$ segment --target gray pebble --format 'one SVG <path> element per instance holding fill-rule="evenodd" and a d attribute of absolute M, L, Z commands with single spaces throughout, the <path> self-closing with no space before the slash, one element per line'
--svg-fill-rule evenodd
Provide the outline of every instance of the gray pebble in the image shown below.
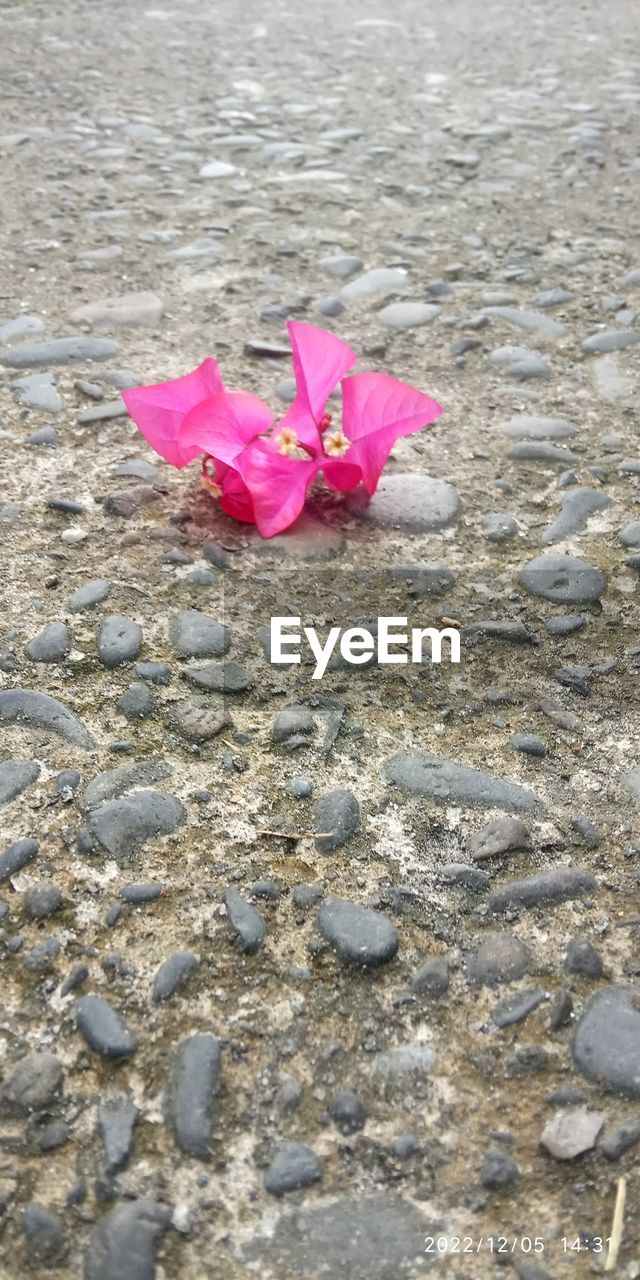
<path fill-rule="evenodd" d="M 318 918 L 318 930 L 344 962 L 370 967 L 392 960 L 397 952 L 399 944 L 399 935 L 394 925 L 380 913 L 344 900 L 330 899 L 321 909 Z"/>
<path fill-rule="evenodd" d="M 602 960 L 593 946 L 587 939 L 573 938 L 569 942 L 563 968 L 568 972 L 595 979 L 603 977 L 603 969 Z"/>
<path fill-rule="evenodd" d="M 502 513 L 489 513 L 482 518 L 482 532 L 487 541 L 494 543 L 500 543 L 510 539 L 518 534 L 518 524 L 512 516 Z"/>
<path fill-rule="evenodd" d="M 239 940 L 242 950 L 249 954 L 254 954 L 263 943 L 266 933 L 265 921 L 259 911 L 249 903 L 244 900 L 237 890 L 228 887 L 225 892 L 224 899 L 229 924 L 234 935 Z"/>
<path fill-rule="evenodd" d="M 40 765 L 35 761 L 27 761 L 14 759 L 0 762 L 0 808 L 14 800 L 29 786 L 36 781 L 40 773 Z"/>
<path fill-rule="evenodd" d="M 87 609 L 92 608 L 106 599 L 109 593 L 111 584 L 107 579 L 95 579 L 77 588 L 68 599 L 66 603 L 67 609 L 72 612 L 81 612 Z"/>
<path fill-rule="evenodd" d="M 61 1095 L 63 1088 L 63 1069 L 60 1061 L 52 1052 L 30 1052 L 18 1062 L 3 1083 L 0 1092 L 0 1102 L 2 1107 L 18 1115 L 26 1115 L 43 1111 Z"/>
<path fill-rule="evenodd" d="M 476 860 L 481 860 L 503 854 L 516 849 L 526 849 L 530 847 L 531 842 L 528 828 L 521 819 L 507 817 L 496 819 L 486 824 L 470 837 L 467 847 L 470 854 Z"/>
<path fill-rule="evenodd" d="M 542 757 L 546 755 L 546 746 L 542 739 L 536 735 L 532 734 L 520 734 L 512 734 L 509 740 L 509 744 L 514 751 L 537 757 Z"/>
<path fill-rule="evenodd" d="M 66 365 L 79 364 L 95 360 L 100 361 L 108 359 L 116 355 L 119 349 L 116 343 L 108 340 L 81 335 L 60 338 L 33 344 L 23 344 L 0 353 L 0 363 L 12 368 L 35 368 L 53 365 Z"/>
<path fill-rule="evenodd" d="M 363 1129 L 367 1118 L 367 1110 L 364 1103 L 352 1088 L 344 1088 L 336 1092 L 331 1100 L 328 1110 L 331 1117 L 339 1131 L 345 1136 L 353 1134 Z"/>
<path fill-rule="evenodd" d="M 276 743 L 285 743 L 292 738 L 300 736 L 308 737 L 313 734 L 315 727 L 314 717 L 309 707 L 301 704 L 297 704 L 282 709 L 277 716 L 272 729 L 272 740 Z"/>
<path fill-rule="evenodd" d="M 316 1154 L 308 1147 L 300 1143 L 291 1142 L 284 1145 L 275 1155 L 267 1171 L 265 1178 L 265 1189 L 272 1195 L 279 1196 L 298 1189 L 309 1186 L 321 1179 L 322 1173 L 320 1162 Z"/>
<path fill-rule="evenodd" d="M 33 1270 L 42 1270 L 60 1266 L 66 1254 L 66 1247 L 62 1223 L 58 1215 L 39 1203 L 32 1201 L 26 1205 L 22 1218 L 22 1224 L 27 1262 Z"/>
<path fill-rule="evenodd" d="M 146 685 L 140 682 L 133 682 L 119 697 L 116 704 L 116 710 L 127 719 L 132 721 L 145 719 L 152 715 L 155 708 L 153 695 Z"/>
<path fill-rule="evenodd" d="M 76 1022 L 78 1029 L 89 1046 L 102 1056 L 118 1058 L 131 1056 L 138 1046 L 138 1037 L 126 1024 L 120 1016 L 105 999 L 91 994 L 80 998 L 76 1005 Z"/>
<path fill-rule="evenodd" d="M 531 962 L 531 955 L 528 949 L 520 940 L 510 933 L 494 932 L 485 936 L 468 962 L 468 973 L 471 981 L 480 985 L 492 985 L 511 982 L 524 976 L 529 970 Z"/>
<path fill-rule="evenodd" d="M 190 951 L 176 951 L 159 967 L 154 980 L 152 996 L 155 1003 L 166 1001 L 185 986 L 191 974 L 200 965 L 199 957 Z"/>
<path fill-rule="evenodd" d="M 172 794 L 154 790 L 141 790 L 131 795 L 108 801 L 91 812 L 88 822 L 90 832 L 117 860 L 124 859 L 136 851 L 149 839 L 171 834 L 184 824 L 186 814 L 183 805 Z"/>
<path fill-rule="evenodd" d="M 538 873 L 530 877 L 509 882 L 495 890 L 490 896 L 488 903 L 488 912 L 499 913 L 513 907 L 530 907 L 559 903 L 593 894 L 598 889 L 597 880 L 588 872 L 575 867 L 558 866 Z"/>
<path fill-rule="evenodd" d="M 35 838 L 25 838 L 14 842 L 5 849 L 0 856 L 0 883 L 7 881 L 17 874 L 35 858 L 38 852 L 39 844 Z"/>
<path fill-rule="evenodd" d="M 436 756 L 399 753 L 385 761 L 383 770 L 386 780 L 415 796 L 425 796 L 443 804 L 454 805 L 459 803 L 513 811 L 536 812 L 542 805 L 534 794 L 510 781 L 494 778 L 485 773 Z"/>
<path fill-rule="evenodd" d="M 58 700 L 43 693 L 19 688 L 0 692 L 0 723 L 13 724 L 54 733 L 72 745 L 84 749 L 91 749 L 95 744 L 91 734 L 74 714 Z"/>
<path fill-rule="evenodd" d="M 606 580 L 599 568 L 573 556 L 556 554 L 544 554 L 525 564 L 520 575 L 522 585 L 532 594 L 561 605 L 594 602 L 601 598 L 606 588 Z"/>
<path fill-rule="evenodd" d="M 230 635 L 227 627 L 205 614 L 194 610 L 185 610 L 171 616 L 169 620 L 169 642 L 175 653 L 182 657 L 220 657 L 226 654 L 230 646 Z"/>
<path fill-rule="evenodd" d="M 155 1247 L 171 1225 L 171 1208 L 147 1199 L 135 1199 L 112 1208 L 93 1228 L 85 1255 L 83 1280 L 155 1280 Z"/>
<path fill-rule="evenodd" d="M 212 1153 L 212 1128 L 214 1117 L 214 1099 L 218 1090 L 221 1052 L 219 1041 L 212 1034 L 195 1034 L 182 1041 L 174 1055 L 168 1075 L 164 1098 L 165 1113 L 178 1145 L 185 1154 L 201 1160 L 210 1160 Z"/>
<path fill-rule="evenodd" d="M 330 833 L 318 836 L 315 841 L 315 848 L 322 853 L 331 853 L 344 846 L 356 832 L 360 821 L 360 808 L 357 800 L 353 793 L 345 789 L 336 789 L 320 797 L 315 807 L 314 818 L 314 828 L 317 832 Z"/>
<path fill-rule="evenodd" d="M 108 1095 L 102 1099 L 98 1108 L 98 1128 L 103 1143 L 106 1169 L 108 1173 L 113 1173 L 126 1166 L 132 1149 L 133 1141 L 133 1130 L 138 1118 L 138 1110 L 132 1099 L 125 1092 L 116 1092 Z"/>
<path fill-rule="evenodd" d="M 418 969 L 412 978 L 411 989 L 415 995 L 437 997 L 447 993 L 449 986 L 449 968 L 444 956 L 434 956 Z"/>
<path fill-rule="evenodd" d="M 103 620 L 100 626 L 98 636 L 98 657 L 103 666 L 113 668 L 133 660 L 138 656 L 142 643 L 143 637 L 141 628 L 136 622 L 129 618 L 119 615 L 111 615 Z"/>
<path fill-rule="evenodd" d="M 63 896 L 58 887 L 49 883 L 40 883 L 29 887 L 24 896 L 24 907 L 27 915 L 33 920 L 39 920 L 46 919 L 60 910 L 63 905 Z"/>
<path fill-rule="evenodd" d="M 611 506 L 611 501 L 605 493 L 587 488 L 578 488 L 567 493 L 563 500 L 560 513 L 542 534 L 540 540 L 541 545 L 546 546 L 558 542 L 583 528 L 594 514 Z"/>

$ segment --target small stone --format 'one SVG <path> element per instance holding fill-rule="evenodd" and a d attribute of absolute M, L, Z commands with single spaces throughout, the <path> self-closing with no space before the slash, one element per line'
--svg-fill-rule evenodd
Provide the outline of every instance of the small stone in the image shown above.
<path fill-rule="evenodd" d="M 39 692 L 18 688 L 0 692 L 0 724 L 13 724 L 30 729 L 36 729 L 54 733 L 73 746 L 86 750 L 95 746 L 93 737 L 77 717 L 55 698 Z"/>
<path fill-rule="evenodd" d="M 285 743 L 292 738 L 303 737 L 310 737 L 315 729 L 315 720 L 310 708 L 302 704 L 296 704 L 285 708 L 279 712 L 274 723 L 271 734 L 272 740 L 276 743 Z"/>
<path fill-rule="evenodd" d="M 300 1143 L 291 1142 L 286 1144 L 276 1153 L 265 1176 L 265 1189 L 275 1197 L 313 1184 L 321 1179 L 322 1173 L 320 1162 L 316 1154 L 308 1147 Z"/>
<path fill-rule="evenodd" d="M 107 297 L 81 306 L 73 312 L 71 319 L 74 324 L 88 324 L 92 330 L 110 330 L 114 328 L 156 327 L 163 312 L 163 300 L 151 291 L 126 293 L 113 297 Z"/>
<path fill-rule="evenodd" d="M 104 619 L 100 626 L 98 636 L 98 657 L 103 666 L 112 668 L 134 660 L 139 654 L 143 639 L 142 630 L 136 622 L 129 618 L 118 615 L 113 615 Z"/>
<path fill-rule="evenodd" d="M 155 705 L 153 695 L 146 685 L 140 682 L 133 682 L 120 696 L 116 704 L 116 710 L 127 719 L 133 721 L 145 719 L 154 713 Z"/>
<path fill-rule="evenodd" d="M 564 963 L 565 971 L 592 978 L 599 978 L 603 976 L 603 967 L 601 958 L 588 939 L 570 939 Z"/>
<path fill-rule="evenodd" d="M 584 628 L 586 624 L 587 620 L 584 615 L 574 614 L 570 614 L 548 619 L 545 625 L 548 634 L 555 638 L 562 638 Z"/>
<path fill-rule="evenodd" d="M 536 757 L 544 757 L 546 754 L 546 746 L 542 739 L 536 735 L 532 734 L 513 734 L 508 741 L 513 750 L 521 753 Z"/>
<path fill-rule="evenodd" d="M 520 415 L 509 420 L 503 427 L 504 433 L 512 439 L 537 441 L 566 439 L 575 435 L 577 430 L 574 424 L 565 419 L 546 417 L 536 417 L 524 415 Z"/>
<path fill-rule="evenodd" d="M 607 1130 L 599 1145 L 599 1150 L 609 1161 L 617 1161 L 629 1150 L 640 1142 L 640 1115 L 624 1121 L 615 1127 Z"/>
<path fill-rule="evenodd" d="M 365 1125 L 367 1117 L 367 1110 L 365 1105 L 352 1088 L 342 1088 L 334 1095 L 329 1105 L 328 1111 L 338 1130 L 345 1136 L 351 1135 L 362 1130 Z"/>
<path fill-rule="evenodd" d="M 357 302 L 377 296 L 383 296 L 403 290 L 407 282 L 407 271 L 402 268 L 383 268 L 371 269 L 352 280 L 341 289 L 341 297 L 348 302 Z"/>
<path fill-rule="evenodd" d="M 407 328 L 418 327 L 430 323 L 440 314 L 441 308 L 436 305 L 419 302 L 406 301 L 389 304 L 377 312 L 377 319 L 387 328 Z"/>
<path fill-rule="evenodd" d="M 386 1053 L 377 1054 L 374 1060 L 374 1067 L 388 1085 L 405 1087 L 410 1080 L 417 1084 L 432 1072 L 435 1062 L 435 1053 L 431 1047 L 422 1043 L 411 1043 L 400 1045 Z"/>
<path fill-rule="evenodd" d="M 70 365 L 109 359 L 118 354 L 118 344 L 108 340 L 84 336 L 80 335 L 60 338 L 33 344 L 22 344 L 0 353 L 0 364 L 13 368 L 36 368 L 51 365 Z"/>
<path fill-rule="evenodd" d="M 571 1160 L 593 1149 L 604 1123 L 604 1117 L 601 1113 L 588 1111 L 585 1107 L 565 1112 L 558 1112 L 546 1123 L 540 1139 L 542 1145 L 553 1158 L 559 1160 Z"/>
<path fill-rule="evenodd" d="M 147 1199 L 137 1199 L 120 1204 L 105 1215 L 92 1230 L 85 1256 L 84 1271 L 84 1280 L 126 1280 L 151 1280 L 155 1279 L 155 1248 L 161 1237 L 171 1226 L 171 1208 Z"/>
<path fill-rule="evenodd" d="M 30 886 L 24 896 L 24 909 L 31 920 L 39 920 L 46 919 L 60 910 L 63 905 L 63 899 L 62 894 L 58 887 L 52 884 L 43 883 Z"/>
<path fill-rule="evenodd" d="M 14 760 L 5 761 L 0 763 L 0 808 L 14 800 L 29 786 L 36 781 L 40 773 L 40 765 L 34 761 Z"/>
<path fill-rule="evenodd" d="M 319 798 L 315 808 L 314 819 L 314 829 L 324 834 L 318 836 L 315 841 L 315 846 L 319 853 L 331 853 L 344 846 L 356 832 L 360 821 L 360 808 L 357 800 L 353 793 L 345 789 L 336 789 Z"/>
<path fill-rule="evenodd" d="M 138 1046 L 138 1037 L 126 1024 L 120 1016 L 105 999 L 95 995 L 87 995 L 80 998 L 76 1005 L 76 1022 L 78 1029 L 89 1046 L 103 1056 L 116 1058 L 132 1056 Z"/>
<path fill-rule="evenodd" d="M 172 794 L 153 790 L 140 790 L 131 795 L 109 801 L 101 805 L 91 813 L 88 822 L 89 830 L 102 846 L 118 860 L 125 860 L 142 847 L 147 840 L 172 834 L 185 822 L 186 814 L 182 804 Z"/>
<path fill-rule="evenodd" d="M 558 866 L 523 879 L 512 881 L 495 890 L 490 896 L 488 902 L 488 912 L 499 913 L 514 907 L 527 908 L 542 905 L 559 903 L 593 894 L 598 889 L 597 880 L 588 872 L 575 867 Z"/>
<path fill-rule="evenodd" d="M 575 815 L 571 820 L 571 828 L 577 832 L 581 837 L 584 843 L 590 848 L 597 848 L 601 842 L 601 837 L 599 832 L 592 822 L 585 815 Z"/>
<path fill-rule="evenodd" d="M 483 517 L 482 526 L 483 535 L 489 542 L 500 543 L 511 539 L 518 534 L 518 524 L 512 516 L 502 513 L 490 513 Z"/>
<path fill-rule="evenodd" d="M 601 570 L 583 560 L 572 556 L 556 554 L 542 555 L 527 563 L 523 568 L 520 575 L 522 585 L 532 594 L 561 605 L 594 602 L 599 600 L 604 593 L 606 586 L 606 580 Z"/>
<path fill-rule="evenodd" d="M 422 796 L 447 805 L 466 804 L 506 810 L 536 812 L 541 806 L 540 801 L 533 793 L 509 781 L 494 778 L 485 773 L 433 755 L 424 755 L 399 753 L 384 762 L 383 771 L 386 780 L 414 796 Z"/>
<path fill-rule="evenodd" d="M 581 344 L 583 352 L 587 354 L 603 354 L 623 349 L 640 342 L 640 331 L 619 329 L 599 332 L 592 335 Z"/>
<path fill-rule="evenodd" d="M 360 271 L 363 265 L 362 259 L 354 255 L 338 254 L 325 257 L 319 260 L 318 265 L 319 269 L 328 274 L 336 278 L 345 280 Z"/>
<path fill-rule="evenodd" d="M 190 976 L 199 965 L 199 957 L 190 951 L 176 951 L 159 967 L 154 980 L 152 996 L 155 1003 L 165 1002 L 185 986 Z"/>
<path fill-rule="evenodd" d="M 14 842 L 6 848 L 0 856 L 0 883 L 7 881 L 17 874 L 35 858 L 39 847 L 38 840 L 31 838 L 26 838 Z"/>
<path fill-rule="evenodd" d="M 9 1076 L 4 1080 L 0 1093 L 0 1105 L 18 1115 L 27 1115 L 43 1111 L 61 1095 L 63 1088 L 63 1070 L 61 1062 L 53 1053 L 43 1052 L 31 1052 L 18 1062 Z"/>
<path fill-rule="evenodd" d="M 542 534 L 540 540 L 541 545 L 546 546 L 558 542 L 583 528 L 594 514 L 611 506 L 611 501 L 605 493 L 587 488 L 579 488 L 569 491 L 563 499 L 561 511 L 554 521 Z"/>
<path fill-rule="evenodd" d="M 136 882 L 123 886 L 120 890 L 118 895 L 121 901 L 133 905 L 144 905 L 157 900 L 161 895 L 163 890 L 162 885 L 156 882 L 146 881 L 144 882 Z"/>
<path fill-rule="evenodd" d="M 39 634 L 27 644 L 25 651 L 28 658 L 35 662 L 59 662 L 70 652 L 71 644 L 68 629 L 64 623 L 54 622 L 45 627 Z"/>
<path fill-rule="evenodd" d="M 126 1093 L 118 1092 L 106 1096 L 100 1103 L 98 1110 L 98 1127 L 104 1148 L 105 1164 L 108 1173 L 113 1173 L 126 1166 L 131 1153 L 133 1142 L 133 1131 L 138 1118 L 138 1110 L 134 1102 Z"/>
<path fill-rule="evenodd" d="M 546 998 L 545 992 L 539 989 L 520 992 L 513 996 L 508 996 L 496 1004 L 492 1011 L 492 1021 L 501 1029 L 517 1024 L 525 1020 Z"/>
<path fill-rule="evenodd" d="M 227 887 L 224 897 L 228 920 L 233 933 L 238 939 L 241 945 L 241 949 L 248 954 L 254 954 L 263 943 L 266 933 L 265 921 L 259 911 L 249 903 L 244 900 L 237 890 Z"/>
<path fill-rule="evenodd" d="M 318 918 L 318 927 L 321 934 L 342 960 L 348 963 L 370 967 L 390 961 L 398 951 L 399 935 L 394 925 L 379 913 L 344 900 L 330 899 L 321 909 Z"/>
<path fill-rule="evenodd" d="M 24 963 L 25 969 L 31 973 L 47 973 L 53 968 L 60 953 L 61 947 L 59 939 L 51 936 L 35 946 L 27 953 Z"/>
<path fill-rule="evenodd" d="M 169 643 L 179 657 L 223 657 L 230 647 L 230 635 L 227 627 L 205 614 L 192 610 L 186 610 L 173 615 L 169 621 Z"/>
<path fill-rule="evenodd" d="M 253 676 L 247 668 L 239 663 L 230 661 L 220 663 L 214 662 L 201 664 L 193 667 L 185 667 L 182 673 L 184 679 L 200 688 L 227 694 L 237 694 L 245 692 L 252 688 L 254 684 Z"/>
<path fill-rule="evenodd" d="M 531 845 L 529 830 L 522 820 L 515 818 L 499 818 L 486 824 L 472 835 L 468 842 L 467 848 L 474 860 L 483 860 L 491 857 L 498 856 L 517 849 L 528 849 Z"/>
<path fill-rule="evenodd" d="M 143 760 L 124 764 L 99 774 L 90 781 L 85 790 L 83 798 L 83 805 L 86 810 L 95 809 L 106 801 L 118 798 L 134 788 L 149 786 L 171 775 L 172 768 L 160 760 Z"/>
<path fill-rule="evenodd" d="M 484 1157 L 480 1176 L 480 1180 L 483 1186 L 490 1190 L 501 1190 L 516 1183 L 520 1177 L 520 1170 L 516 1162 L 504 1152 L 498 1150 L 487 1152 Z"/>
<path fill-rule="evenodd" d="M 111 585 L 108 580 L 98 579 L 89 582 L 76 589 L 68 599 L 66 603 L 67 609 L 72 612 L 81 612 L 87 609 L 93 608 L 107 598 Z"/>
<path fill-rule="evenodd" d="M 627 1097 L 640 1098 L 640 990 L 633 987 L 609 986 L 595 994 L 586 1005 L 576 1029 L 573 1044 L 573 1054 L 576 1064 L 583 1073 L 599 1082 L 601 1086 Z"/>
<path fill-rule="evenodd" d="M 516 380 L 545 379 L 551 377 L 552 371 L 551 367 L 547 361 L 537 353 L 518 346 L 504 346 L 491 352 L 489 356 L 490 363 Z"/>
<path fill-rule="evenodd" d="M 297 799 L 309 798 L 313 793 L 313 782 L 307 778 L 299 777 L 292 780 L 290 786 L 290 792 L 293 797 Z"/>
<path fill-rule="evenodd" d="M 203 696 L 188 698 L 173 704 L 170 711 L 170 722 L 174 730 L 189 741 L 200 744 L 208 742 L 232 722 L 224 701 Z"/>
<path fill-rule="evenodd" d="M 350 500 L 350 507 L 356 515 L 373 525 L 385 529 L 397 529 L 407 533 L 433 532 L 448 527 L 457 520 L 460 504 L 457 492 L 453 486 L 442 481 L 423 475 L 393 473 L 382 477 L 375 494 L 369 501 L 359 493 Z"/>
<path fill-rule="evenodd" d="M 523 977 L 528 971 L 531 963 L 531 955 L 527 947 L 512 934 L 496 932 L 485 936 L 468 962 L 468 971 L 471 981 L 480 985 L 492 985 L 511 982 Z"/>
<path fill-rule="evenodd" d="M 449 989 L 449 967 L 444 956 L 434 956 L 423 965 L 413 976 L 411 983 L 411 989 L 413 993 L 420 996 L 437 997 L 444 995 Z"/>
<path fill-rule="evenodd" d="M 623 545 L 634 548 L 640 548 L 640 521 L 634 521 L 625 526 L 620 532 L 618 536 Z"/>
<path fill-rule="evenodd" d="M 66 1254 L 66 1247 L 62 1224 L 58 1215 L 39 1203 L 32 1201 L 25 1208 L 22 1218 L 22 1224 L 27 1262 L 36 1271 L 60 1266 Z"/>
<path fill-rule="evenodd" d="M 190 1036 L 181 1042 L 174 1055 L 168 1074 L 164 1098 L 165 1114 L 179 1148 L 187 1155 L 205 1161 L 210 1159 L 212 1154 L 212 1128 L 214 1117 L 214 1100 L 218 1090 L 221 1053 L 220 1043 L 214 1035 L 197 1033 Z"/>

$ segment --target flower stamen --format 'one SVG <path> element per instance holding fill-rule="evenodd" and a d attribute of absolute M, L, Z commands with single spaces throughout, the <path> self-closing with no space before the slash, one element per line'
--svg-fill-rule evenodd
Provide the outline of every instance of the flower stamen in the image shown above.
<path fill-rule="evenodd" d="M 350 441 L 339 428 L 325 436 L 323 441 L 325 453 L 331 457 L 342 457 L 348 450 L 350 446 Z"/>
<path fill-rule="evenodd" d="M 279 434 L 273 437 L 275 443 L 278 447 L 280 454 L 284 456 L 294 457 L 298 456 L 297 451 L 299 447 L 299 442 L 297 434 L 292 428 L 284 427 Z"/>
<path fill-rule="evenodd" d="M 333 417 L 331 413 L 326 412 L 321 419 L 318 425 L 319 429 L 321 433 L 325 432 L 331 425 Z"/>
<path fill-rule="evenodd" d="M 215 499 L 219 499 L 222 495 L 223 491 L 221 486 L 217 482 L 215 478 L 215 461 L 210 455 L 206 455 L 203 459 L 202 463 L 201 486 Z"/>

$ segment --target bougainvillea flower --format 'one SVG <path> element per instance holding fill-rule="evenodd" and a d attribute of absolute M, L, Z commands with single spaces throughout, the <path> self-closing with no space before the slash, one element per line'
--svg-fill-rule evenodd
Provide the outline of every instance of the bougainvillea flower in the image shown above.
<path fill-rule="evenodd" d="M 237 519 L 256 524 L 263 537 L 271 537 L 288 527 L 301 513 L 309 487 L 321 473 L 327 486 L 345 494 L 362 483 L 370 496 L 374 493 L 383 468 L 395 441 L 433 422 L 443 410 L 426 394 L 384 373 L 367 373 L 344 376 L 356 361 L 355 353 L 335 335 L 303 323 L 289 322 L 297 394 L 286 414 L 274 427 L 271 411 L 252 393 L 226 391 L 214 361 L 205 361 L 195 373 L 169 383 L 124 393 L 128 411 L 157 452 L 178 467 L 203 453 L 203 482 L 227 513 Z M 335 426 L 325 404 L 339 383 L 342 390 L 342 426 Z"/>

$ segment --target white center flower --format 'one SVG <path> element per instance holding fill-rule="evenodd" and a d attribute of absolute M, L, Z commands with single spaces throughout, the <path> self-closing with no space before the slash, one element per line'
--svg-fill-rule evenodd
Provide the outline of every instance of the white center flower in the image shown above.
<path fill-rule="evenodd" d="M 274 442 L 277 446 L 281 455 L 293 457 L 297 456 L 297 451 L 299 446 L 299 442 L 297 434 L 292 428 L 284 427 L 279 434 L 274 437 Z"/>
<path fill-rule="evenodd" d="M 323 439 L 324 449 L 326 454 L 331 457 L 340 457 L 344 455 L 349 448 L 351 442 L 343 433 L 340 428 L 330 433 L 324 435 Z"/>

